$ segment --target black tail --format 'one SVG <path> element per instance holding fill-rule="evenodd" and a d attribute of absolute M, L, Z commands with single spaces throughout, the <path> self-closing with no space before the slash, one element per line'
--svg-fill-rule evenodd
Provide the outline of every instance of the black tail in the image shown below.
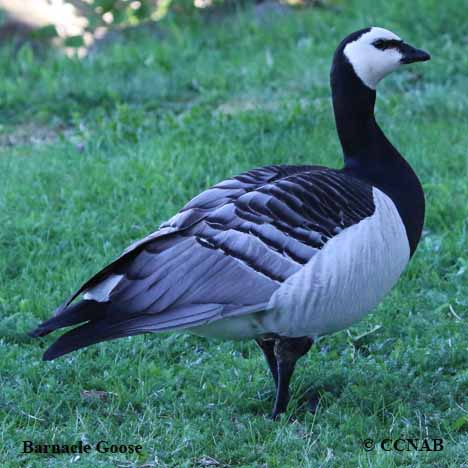
<path fill-rule="evenodd" d="M 105 317 L 107 307 L 105 303 L 101 303 L 93 300 L 82 300 L 63 309 L 58 314 L 43 322 L 34 330 L 29 333 L 29 336 L 34 337 L 39 337 L 44 336 L 60 328 L 78 324 L 90 320 L 95 320 Z"/>
<path fill-rule="evenodd" d="M 158 314 L 145 314 L 117 319 L 116 309 L 112 311 L 112 303 L 98 303 L 94 301 L 80 301 L 76 306 L 71 306 L 63 311 L 63 316 L 58 315 L 45 322 L 32 332 L 30 336 L 42 336 L 58 328 L 88 321 L 90 321 L 67 332 L 48 348 L 43 357 L 44 360 L 51 360 L 68 353 L 103 341 L 150 332 L 158 332 L 190 327 L 205 323 L 220 314 L 222 307 L 218 304 L 199 304 L 170 309 Z"/>
<path fill-rule="evenodd" d="M 120 327 L 110 324 L 107 320 L 103 319 L 102 320 L 92 321 L 71 330 L 66 333 L 59 338 L 47 349 L 43 356 L 43 360 L 52 360 L 63 355 L 82 348 L 104 341 L 131 335 L 126 326 L 122 326 L 122 322 L 119 323 Z"/>

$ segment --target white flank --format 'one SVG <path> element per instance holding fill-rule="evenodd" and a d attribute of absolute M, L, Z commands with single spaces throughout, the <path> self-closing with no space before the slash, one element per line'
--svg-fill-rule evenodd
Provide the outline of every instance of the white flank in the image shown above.
<path fill-rule="evenodd" d="M 263 315 L 262 325 L 272 332 L 291 337 L 310 336 L 315 337 L 331 333 L 345 328 L 362 317 L 377 305 L 396 283 L 409 260 L 410 249 L 404 225 L 394 204 L 390 198 L 375 187 L 373 191 L 375 210 L 373 215 L 342 231 L 334 237 L 298 272 L 288 278 L 272 297 L 268 306 L 273 311 Z"/>
<path fill-rule="evenodd" d="M 367 87 L 375 89 L 379 81 L 385 76 L 399 67 L 402 56 L 400 52 L 394 48 L 389 48 L 385 50 L 380 50 L 373 46 L 373 42 L 379 39 L 390 39 L 401 40 L 398 36 L 392 32 L 382 28 L 372 27 L 370 31 L 362 35 L 357 40 L 347 44 L 344 49 L 344 53 L 351 64 L 356 74 Z"/>
<path fill-rule="evenodd" d="M 84 294 L 83 298 L 87 300 L 94 300 L 100 302 L 105 302 L 109 300 L 110 294 L 120 281 L 124 275 L 110 275 L 110 276 L 92 288 L 88 289 Z"/>

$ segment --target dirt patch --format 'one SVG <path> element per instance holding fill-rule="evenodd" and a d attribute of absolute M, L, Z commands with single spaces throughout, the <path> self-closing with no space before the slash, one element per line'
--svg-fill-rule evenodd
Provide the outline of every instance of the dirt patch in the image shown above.
<path fill-rule="evenodd" d="M 39 145 L 51 143 L 58 139 L 57 131 L 48 127 L 44 127 L 33 124 L 26 124 L 8 128 L 0 128 L 0 147 L 12 147 L 24 145 Z"/>
<path fill-rule="evenodd" d="M 44 126 L 34 123 L 27 123 L 10 127 L 0 126 L 0 149 L 4 149 L 27 145 L 38 146 L 46 145 L 56 143 L 60 138 L 64 138 L 68 140 L 74 140 L 75 131 L 71 128 L 56 126 Z"/>

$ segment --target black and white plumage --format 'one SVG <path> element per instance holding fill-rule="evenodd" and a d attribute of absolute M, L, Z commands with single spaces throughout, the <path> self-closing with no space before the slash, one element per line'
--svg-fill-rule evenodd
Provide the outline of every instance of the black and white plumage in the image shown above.
<path fill-rule="evenodd" d="M 315 338 L 347 327 L 372 309 L 395 284 L 417 246 L 424 221 L 424 195 L 418 179 L 408 164 L 386 138 L 374 119 L 375 87 L 380 79 L 403 63 L 428 60 L 428 54 L 413 48 L 389 31 L 379 28 L 370 28 L 352 33 L 339 46 L 334 56 L 331 78 L 336 125 L 344 153 L 345 165 L 341 170 L 315 166 L 271 166 L 255 169 L 217 184 L 196 197 L 156 232 L 128 247 L 121 256 L 85 283 L 46 321 L 33 332 L 33 336 L 43 336 L 59 328 L 80 324 L 60 337 L 45 353 L 44 359 L 49 360 L 83 347 L 106 340 L 143 333 L 183 329 L 202 335 L 230 339 L 255 338 L 265 354 L 278 389 L 273 416 L 286 410 L 289 382 L 296 360 L 307 352 Z"/>

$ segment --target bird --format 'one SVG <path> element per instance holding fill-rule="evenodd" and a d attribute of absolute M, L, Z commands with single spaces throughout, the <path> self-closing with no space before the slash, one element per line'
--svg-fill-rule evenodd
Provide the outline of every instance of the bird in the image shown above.
<path fill-rule="evenodd" d="M 203 337 L 227 340 L 255 340 L 264 355 L 275 385 L 275 399 L 272 414 L 274 420 L 288 409 L 290 381 L 298 360 L 305 356 L 318 338 L 347 328 L 370 312 L 397 282 L 416 250 L 424 223 L 425 201 L 422 185 L 411 166 L 386 137 L 375 119 L 376 86 L 385 76 L 404 65 L 430 60 L 429 53 L 410 45 L 393 32 L 380 27 L 369 27 L 351 33 L 340 42 L 333 56 L 330 77 L 335 124 L 343 155 L 343 168 L 337 169 L 312 165 L 273 165 L 256 168 L 220 182 L 196 196 L 154 232 L 130 245 L 122 254 L 85 282 L 55 310 L 54 314 L 29 334 L 39 338 L 62 328 L 74 326 L 55 341 L 44 353 L 43 360 L 50 360 L 100 342 L 133 335 L 181 330 Z"/>

